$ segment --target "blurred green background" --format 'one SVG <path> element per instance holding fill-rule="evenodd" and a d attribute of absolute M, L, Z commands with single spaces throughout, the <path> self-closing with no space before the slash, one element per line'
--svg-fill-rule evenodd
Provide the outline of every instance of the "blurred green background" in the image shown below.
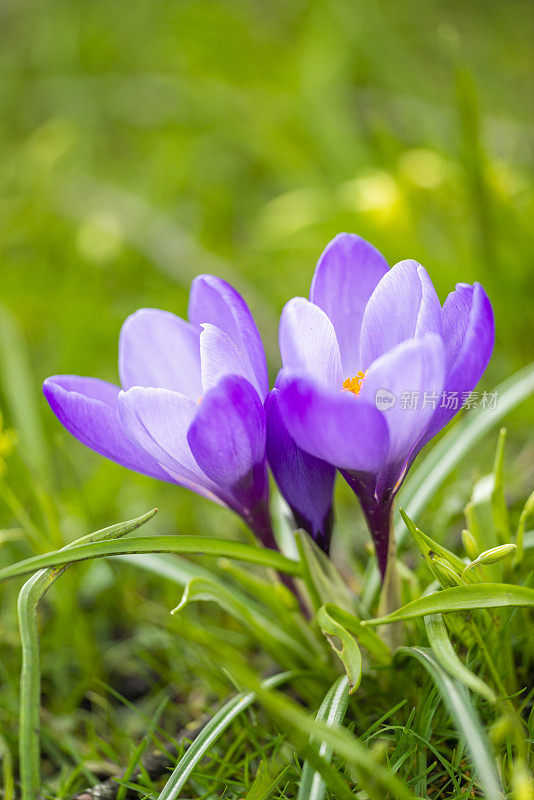
<path fill-rule="evenodd" d="M 131 475 L 82 448 L 61 429 L 40 396 L 40 381 L 54 373 L 86 374 L 117 381 L 117 341 L 122 320 L 140 306 L 155 306 L 186 314 L 189 281 L 197 272 L 212 271 L 232 281 L 246 296 L 261 326 L 273 375 L 279 366 L 276 338 L 277 319 L 284 302 L 293 294 L 306 294 L 317 256 L 339 230 L 355 231 L 372 241 L 392 263 L 411 256 L 426 265 L 443 300 L 456 281 L 481 280 L 494 303 L 497 327 L 496 352 L 483 384 L 489 388 L 532 359 L 533 205 L 532 6 L 530 2 L 361 2 L 357 0 L 253 2 L 247 0 L 115 3 L 56 0 L 35 4 L 5 0 L 0 9 L 1 158 L 0 163 L 1 301 L 4 306 L 2 382 L 6 423 L 18 427 L 22 451 L 42 479 L 59 487 L 77 534 L 81 518 L 100 522 L 130 516 L 152 504 L 161 505 L 163 516 L 182 529 L 235 529 L 235 519 L 186 492 Z M 28 345 L 30 381 L 22 392 L 19 360 L 13 356 L 13 336 Z"/>
<path fill-rule="evenodd" d="M 76 373 L 117 381 L 117 341 L 124 317 L 144 305 L 186 314 L 189 281 L 199 272 L 219 273 L 243 292 L 261 326 L 273 377 L 278 368 L 277 317 L 289 296 L 307 293 L 316 260 L 329 240 L 342 229 L 363 235 L 383 251 L 390 263 L 413 257 L 427 266 L 442 300 L 458 281 L 482 281 L 495 307 L 497 331 L 495 354 L 482 385 L 489 389 L 532 360 L 533 216 L 533 14 L 530 0 L 442 2 L 435 0 L 211 0 L 104 2 L 100 0 L 3 0 L 0 7 L 0 394 L 5 426 L 16 427 L 20 445 L 3 467 L 10 441 L 0 438 L 0 529 L 18 528 L 2 555 L 4 562 L 54 548 L 93 529 L 161 507 L 149 531 L 246 535 L 236 517 L 183 490 L 130 473 L 83 448 L 63 430 L 42 399 L 40 384 L 49 374 Z M 94 752 L 109 738 L 109 709 L 94 684 L 97 675 L 126 695 L 126 675 L 145 682 L 145 692 L 179 679 L 177 691 L 189 698 L 184 720 L 191 718 L 191 703 L 203 706 L 201 680 L 209 669 L 203 656 L 176 638 L 177 617 L 163 647 L 163 631 L 180 593 L 138 573 L 103 562 L 70 573 L 47 600 L 55 605 L 43 628 L 44 705 L 55 717 L 45 719 L 49 774 L 60 769 L 74 708 L 91 708 L 80 747 L 95 739 Z M 3 591 L 0 618 L 3 641 L 0 730 L 15 748 L 19 644 L 15 614 L 17 586 Z M 532 402 L 516 410 L 509 421 L 512 501 L 519 503 L 528 492 L 533 470 Z M 489 436 L 445 492 L 433 535 L 462 529 L 461 510 L 472 489 L 472 474 L 487 470 L 496 439 Z M 337 532 L 353 538 L 356 503 L 340 482 Z M 216 698 L 228 691 L 214 667 L 208 681 Z M 198 623 L 216 629 L 221 618 L 213 610 Z M 121 737 L 125 721 L 117 717 L 113 735 Z M 368 539 L 359 522 L 359 553 Z M 145 728 L 132 722 L 135 742 Z"/>

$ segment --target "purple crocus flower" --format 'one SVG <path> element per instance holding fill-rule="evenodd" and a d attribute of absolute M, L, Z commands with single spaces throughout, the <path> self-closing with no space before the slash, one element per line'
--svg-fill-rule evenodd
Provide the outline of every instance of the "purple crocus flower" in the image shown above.
<path fill-rule="evenodd" d="M 354 234 L 340 234 L 328 245 L 317 264 L 310 291 L 310 299 L 292 298 L 283 309 L 279 335 L 283 369 L 278 379 L 280 412 L 288 431 L 300 449 L 338 468 L 359 498 L 373 539 L 382 576 L 386 570 L 393 498 L 417 453 L 457 412 L 468 392 L 474 389 L 489 362 L 494 342 L 494 323 L 491 305 L 481 285 L 458 284 L 442 307 L 426 270 L 414 260 L 403 261 L 389 269 L 385 259 L 373 246 Z M 457 406 L 442 399 L 456 398 Z"/>
<path fill-rule="evenodd" d="M 268 485 L 265 452 L 266 444 L 266 422 L 263 401 L 269 389 L 265 354 L 258 330 L 244 300 L 228 283 L 211 275 L 200 275 L 193 281 L 188 311 L 189 323 L 165 310 L 141 309 L 129 317 L 122 327 L 119 345 L 119 371 L 122 388 L 98 379 L 66 375 L 48 378 L 43 384 L 44 393 L 53 411 L 65 427 L 85 445 L 125 467 L 159 479 L 176 483 L 229 507 L 241 516 L 266 547 L 275 547 L 268 509 Z"/>

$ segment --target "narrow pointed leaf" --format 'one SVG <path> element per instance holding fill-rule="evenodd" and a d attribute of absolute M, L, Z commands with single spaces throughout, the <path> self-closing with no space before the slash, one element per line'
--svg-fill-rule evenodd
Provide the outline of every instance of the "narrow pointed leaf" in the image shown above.
<path fill-rule="evenodd" d="M 417 518 L 449 475 L 471 449 L 512 410 L 534 393 L 534 364 L 530 364 L 496 387 L 499 399 L 496 408 L 469 411 L 433 448 L 422 460 L 419 466 L 412 471 L 401 490 L 401 501 L 411 518 Z M 396 536 L 399 543 L 403 542 L 406 536 L 406 530 L 398 523 L 396 527 Z"/>
<path fill-rule="evenodd" d="M 30 356 L 20 323 L 5 306 L 0 304 L 0 373 L 2 377 L 2 390 L 10 415 L 11 420 L 17 431 L 24 456 L 31 462 L 33 470 L 37 469 L 42 477 L 46 477 L 49 472 L 49 457 L 38 398 L 37 383 L 32 368 Z"/>
<path fill-rule="evenodd" d="M 322 606 L 316 614 L 316 620 L 323 633 L 325 634 L 332 648 L 343 664 L 347 674 L 350 694 L 354 693 L 360 684 L 362 675 L 362 660 L 360 651 L 356 641 L 348 631 L 338 622 L 333 619 L 328 613 L 325 606 Z M 341 647 L 338 646 L 337 639 L 341 643 Z"/>
<path fill-rule="evenodd" d="M 438 555 L 447 562 L 459 575 L 463 570 L 465 566 L 464 561 L 442 545 L 437 542 L 418 528 L 402 507 L 399 511 L 407 528 L 430 569 L 432 570 L 432 554 Z"/>
<path fill-rule="evenodd" d="M 119 542 L 114 541 L 91 544 L 82 544 L 69 547 L 68 551 L 62 550 L 29 558 L 0 570 L 0 581 L 24 575 L 46 567 L 53 567 L 105 556 L 115 556 L 138 553 L 184 553 L 223 556 L 261 565 L 294 575 L 300 575 L 300 564 L 272 550 L 225 539 L 186 535 L 168 535 L 166 536 L 148 536 L 125 539 Z"/>
<path fill-rule="evenodd" d="M 391 650 L 385 642 L 371 629 L 367 626 L 362 624 L 361 620 L 353 614 L 344 610 L 331 603 L 327 603 L 324 608 L 330 618 L 341 625 L 356 638 L 357 642 L 365 648 L 376 662 L 382 666 L 387 666 L 391 664 L 392 656 Z"/>
<path fill-rule="evenodd" d="M 216 603 L 247 627 L 261 644 L 275 656 L 279 662 L 286 663 L 290 653 L 292 662 L 296 658 L 305 662 L 310 658 L 310 651 L 295 638 L 293 631 L 286 630 L 282 627 L 283 617 L 278 621 L 270 615 L 265 613 L 264 609 L 250 597 L 236 588 L 219 581 L 203 578 L 194 578 L 185 589 L 180 603 L 172 613 L 179 612 L 192 602 L 197 601 L 211 601 Z"/>
<path fill-rule="evenodd" d="M 346 584 L 332 562 L 305 531 L 299 530 L 295 536 L 303 564 L 303 573 L 311 594 L 318 605 L 316 609 L 327 602 L 332 602 L 344 608 L 348 611 L 354 611 L 357 603 L 356 597 L 351 593 Z"/>
<path fill-rule="evenodd" d="M 241 693 L 227 702 L 211 719 L 197 736 L 185 753 L 172 773 L 159 796 L 158 800 L 174 800 L 179 797 L 181 791 L 195 767 L 202 759 L 216 741 L 235 719 L 255 702 L 257 694 L 253 691 Z M 268 679 L 261 684 L 263 688 L 271 688 L 280 685 L 304 674 L 302 671 L 291 671 L 278 674 Z"/>
<path fill-rule="evenodd" d="M 492 702 L 496 702 L 496 696 L 492 689 L 481 679 L 465 666 L 455 651 L 449 637 L 442 615 L 438 614 L 432 614 L 424 618 L 428 639 L 435 657 L 443 669 L 467 687 Z"/>
<path fill-rule="evenodd" d="M 335 682 L 326 695 L 316 715 L 316 721 L 320 721 L 332 728 L 339 727 L 343 722 L 348 705 L 347 677 L 342 677 Z M 304 763 L 297 800 L 323 800 L 326 789 L 326 784 L 320 773 L 313 769 L 309 760 Z M 324 741 L 319 746 L 318 755 L 330 764 L 332 757 L 332 748 Z M 316 740 L 312 739 L 310 745 L 314 744 Z"/>
<path fill-rule="evenodd" d="M 387 616 L 365 620 L 364 625 L 381 625 L 411 619 L 436 613 L 445 613 L 487 608 L 494 608 L 514 606 L 523 606 L 530 607 L 534 606 L 534 589 L 518 585 L 482 583 L 448 588 L 419 598 L 405 605 Z"/>
<path fill-rule="evenodd" d="M 18 596 L 18 614 L 22 653 L 22 661 L 20 685 L 19 743 L 20 761 L 20 779 L 22 800 L 33 800 L 38 796 L 40 788 L 40 727 L 41 681 L 39 639 L 37 612 L 39 602 L 53 584 L 69 566 L 68 562 L 61 568 L 51 568 L 38 570 L 23 586 Z M 67 545 L 60 553 L 63 553 L 81 542 L 96 542 L 123 536 L 138 528 L 154 516 L 158 509 L 152 509 L 144 515 L 86 535 L 71 545 Z"/>
<path fill-rule="evenodd" d="M 521 513 L 516 536 L 517 551 L 515 558 L 515 564 L 517 564 L 523 559 L 523 551 L 525 547 L 532 547 L 530 543 L 527 544 L 525 533 L 526 524 L 528 519 L 534 512 L 534 490 L 527 500 Z"/>
<path fill-rule="evenodd" d="M 493 489 L 491 499 L 494 525 L 500 542 L 505 543 L 509 542 L 511 537 L 511 531 L 508 510 L 505 497 L 504 486 L 504 459 L 506 436 L 506 429 L 502 428 L 499 433 L 493 469 Z"/>
<path fill-rule="evenodd" d="M 499 778 L 496 769 L 495 760 L 492 756 L 489 744 L 482 724 L 475 709 L 471 703 L 467 692 L 464 687 L 452 678 L 448 674 L 439 664 L 429 649 L 418 647 L 403 647 L 396 651 L 416 658 L 425 667 L 435 684 L 454 722 L 458 732 L 464 738 L 480 783 L 483 789 L 486 800 L 504 800 Z"/>

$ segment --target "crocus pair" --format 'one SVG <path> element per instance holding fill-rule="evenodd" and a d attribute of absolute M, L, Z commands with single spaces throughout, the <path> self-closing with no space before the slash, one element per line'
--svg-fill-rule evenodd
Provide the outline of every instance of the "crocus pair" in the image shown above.
<path fill-rule="evenodd" d="M 265 546 L 275 547 L 268 509 L 267 460 L 299 526 L 307 530 L 328 553 L 332 520 L 332 491 L 337 468 L 358 495 L 373 538 L 382 575 L 386 569 L 392 501 L 407 470 L 422 446 L 449 421 L 459 408 L 440 402 L 445 392 L 464 399 L 480 379 L 492 353 L 494 334 L 492 308 L 480 284 L 458 284 L 442 306 L 423 266 L 407 260 L 390 269 L 380 253 L 357 235 L 341 234 L 328 245 L 317 265 L 308 300 L 294 297 L 283 310 L 280 325 L 280 345 L 283 367 L 270 394 L 265 355 L 257 327 L 244 300 L 229 284 L 213 276 L 198 276 L 192 283 L 187 322 L 165 311 L 144 308 L 126 319 L 119 342 L 119 371 L 122 388 L 93 378 L 58 376 L 46 379 L 43 390 L 54 412 L 71 433 L 92 449 L 133 470 L 185 486 L 238 512 Z"/>

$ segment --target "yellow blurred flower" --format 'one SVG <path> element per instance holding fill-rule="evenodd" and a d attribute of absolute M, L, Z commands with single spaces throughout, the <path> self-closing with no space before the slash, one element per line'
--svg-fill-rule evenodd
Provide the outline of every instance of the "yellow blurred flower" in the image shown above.
<path fill-rule="evenodd" d="M 17 443 L 17 433 L 12 429 L 4 429 L 3 424 L 3 416 L 0 410 L 0 476 L 4 475 L 7 469 L 6 459 L 11 455 Z"/>
<path fill-rule="evenodd" d="M 395 179 L 388 173 L 384 171 L 377 171 L 354 179 L 344 183 L 340 188 L 340 199 L 342 204 L 354 211 L 389 216 L 396 208 L 401 198 L 401 191 Z"/>
<path fill-rule="evenodd" d="M 441 155 L 434 151 L 422 148 L 413 148 L 405 151 L 399 158 L 398 166 L 400 175 L 414 184 L 425 189 L 437 189 L 446 179 L 448 175 L 449 169 L 447 162 Z"/>

